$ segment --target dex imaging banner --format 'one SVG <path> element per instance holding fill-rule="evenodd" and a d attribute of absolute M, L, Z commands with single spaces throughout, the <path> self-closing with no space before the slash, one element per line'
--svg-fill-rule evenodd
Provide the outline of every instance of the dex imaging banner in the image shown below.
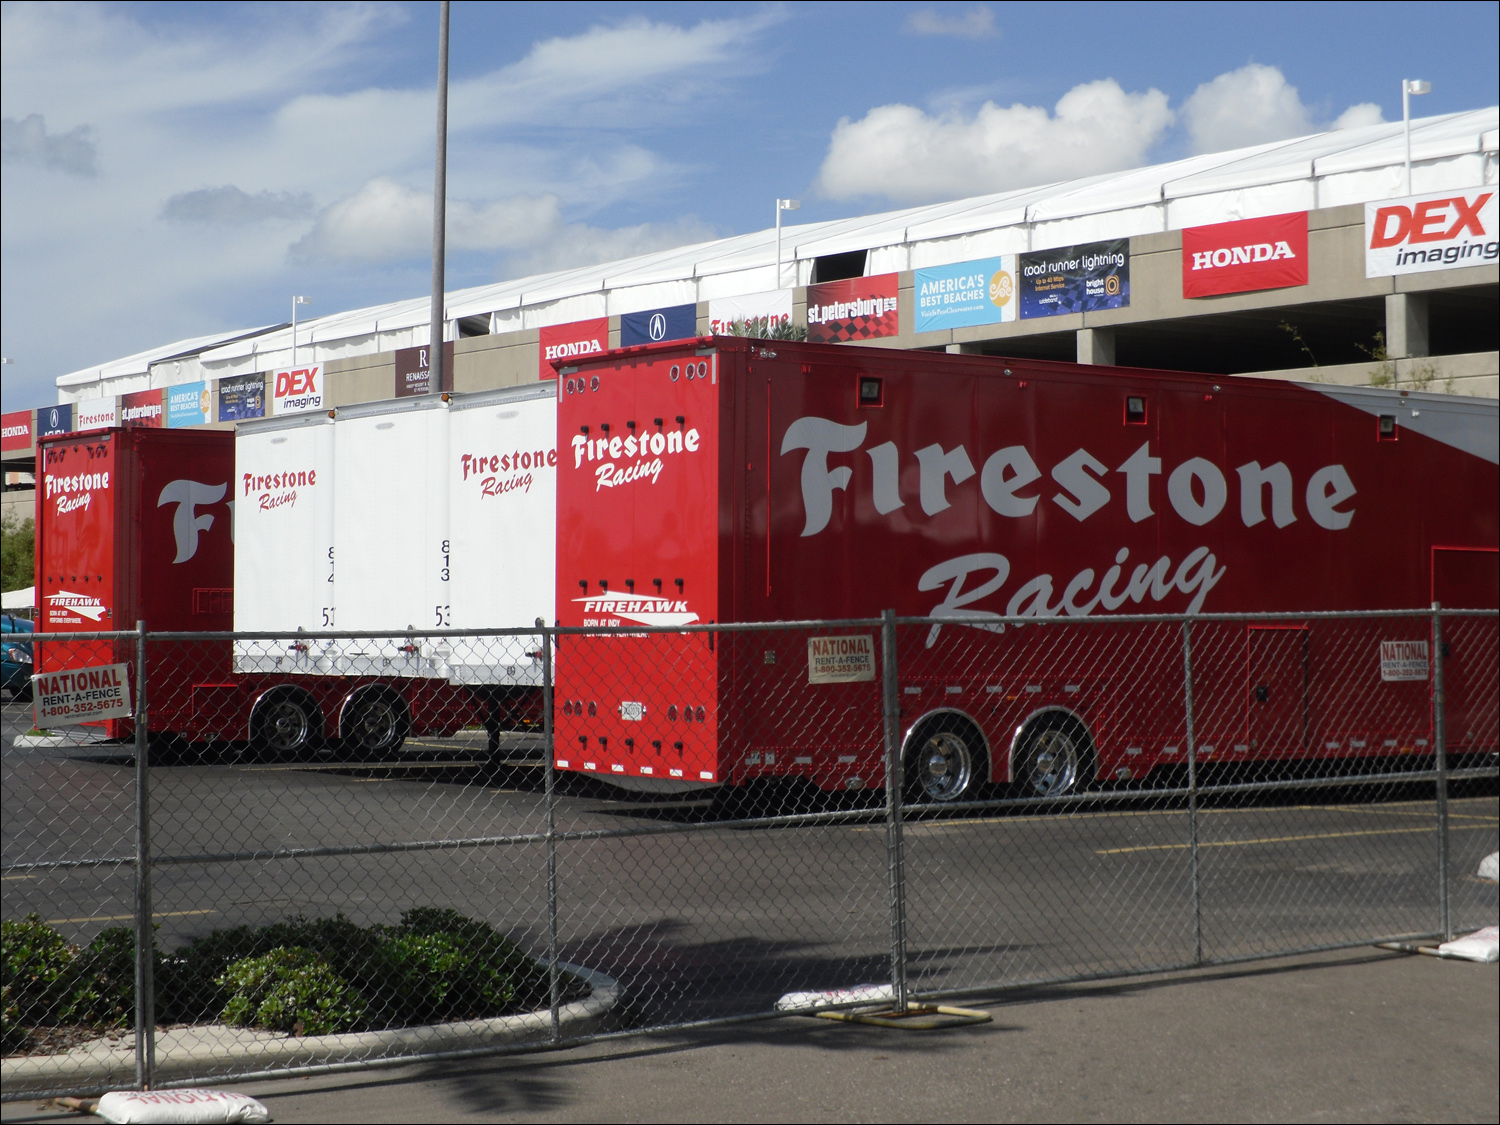
<path fill-rule="evenodd" d="M 207 424 L 211 418 L 211 396 L 206 382 L 198 381 L 165 388 L 167 427 L 175 428 Z"/>
<path fill-rule="evenodd" d="M 1492 264 L 1497 261 L 1497 190 L 1488 188 L 1459 192 L 1446 192 L 1365 204 L 1366 277 L 1377 277 Z"/>
<path fill-rule="evenodd" d="M 690 338 L 696 336 L 696 304 L 684 304 L 622 315 L 620 319 L 620 343 L 622 347 Z"/>
<path fill-rule="evenodd" d="M 1308 243 L 1308 223 L 1306 211 L 1183 229 L 1182 288 L 1184 299 L 1304 285 L 1308 283 L 1307 247 Z"/>
<path fill-rule="evenodd" d="M 539 330 L 538 360 L 538 378 L 542 380 L 556 379 L 557 373 L 554 361 L 564 366 L 569 359 L 601 353 L 609 347 L 609 317 L 603 317 L 543 327 Z"/>
<path fill-rule="evenodd" d="M 914 271 L 915 332 L 923 332 L 1014 321 L 1017 315 L 1016 282 L 1016 255 L 1005 255 Z"/>
<path fill-rule="evenodd" d="M 1129 307 L 1129 239 L 1056 248 L 1018 255 L 1020 283 L 1020 318 L 1026 319 L 1125 307 Z"/>
<path fill-rule="evenodd" d="M 276 415 L 304 412 L 323 408 L 323 371 L 320 364 L 307 367 L 277 371 L 272 374 L 274 411 Z"/>
<path fill-rule="evenodd" d="M 898 274 L 891 273 L 809 285 L 807 289 L 807 311 L 808 341 L 838 343 L 893 336 L 899 334 Z"/>

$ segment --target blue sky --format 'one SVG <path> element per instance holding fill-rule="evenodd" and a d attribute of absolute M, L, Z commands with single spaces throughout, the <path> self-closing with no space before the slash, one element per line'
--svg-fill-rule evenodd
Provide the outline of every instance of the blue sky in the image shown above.
<path fill-rule="evenodd" d="M 801 198 L 803 220 L 834 217 L 1107 171 L 1346 124 L 1399 119 L 1401 77 L 1429 78 L 1434 92 L 1415 102 L 1420 116 L 1495 104 L 1500 77 L 1496 4 L 485 4 L 453 4 L 449 288 L 768 227 L 777 195 Z M 286 320 L 291 293 L 312 294 L 314 314 L 423 294 L 428 286 L 437 4 L 234 4 L 6 5 L 0 39 L 4 140 L 0 305 L 6 410 L 52 402 L 56 375 L 190 335 Z"/>

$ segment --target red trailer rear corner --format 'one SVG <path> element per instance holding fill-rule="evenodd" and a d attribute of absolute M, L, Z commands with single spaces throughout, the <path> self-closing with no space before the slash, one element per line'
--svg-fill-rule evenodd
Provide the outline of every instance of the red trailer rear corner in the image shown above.
<path fill-rule="evenodd" d="M 556 659 L 557 765 L 636 785 L 736 783 L 763 776 L 804 776 L 829 789 L 883 784 L 878 631 L 868 627 L 725 633 L 632 633 L 631 626 L 869 619 L 888 609 L 941 623 L 903 628 L 897 653 L 908 775 L 928 799 L 958 800 L 983 781 L 1017 782 L 1038 793 L 1058 793 L 1092 777 L 1135 778 L 1182 759 L 1182 657 L 1176 623 L 1109 623 L 1109 616 L 1424 609 L 1434 599 L 1497 606 L 1497 408 L 1492 401 L 1322 385 L 864 348 L 715 338 L 613 352 L 560 370 L 557 586 L 559 624 L 616 628 L 617 635 L 564 637 Z M 1431 714 L 1427 681 L 1382 674 L 1384 654 L 1427 643 L 1428 617 L 1341 620 L 1337 629 L 1302 620 L 1202 623 L 1194 650 L 1200 758 L 1233 761 L 1423 753 Z M 1495 649 L 1492 617 L 1454 649 L 1450 715 L 1494 711 Z M 1492 749 L 1493 723 L 1450 721 L 1454 749 Z M 1018 626 L 1021 622 L 1087 619 L 1076 628 Z"/>

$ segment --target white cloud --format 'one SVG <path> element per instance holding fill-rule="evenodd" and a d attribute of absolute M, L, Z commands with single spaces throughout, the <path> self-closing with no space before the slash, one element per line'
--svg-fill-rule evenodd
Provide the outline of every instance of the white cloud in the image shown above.
<path fill-rule="evenodd" d="M 96 146 L 86 125 L 81 125 L 63 134 L 48 134 L 43 116 L 33 113 L 22 119 L 7 117 L 0 121 L 0 153 L 5 163 L 29 164 L 82 176 L 94 176 L 98 174 Z"/>
<path fill-rule="evenodd" d="M 1332 125 L 1318 121 L 1316 113 L 1303 103 L 1296 87 L 1290 84 L 1278 67 L 1253 63 L 1220 75 L 1197 88 L 1184 104 L 1181 112 L 1189 134 L 1191 152 L 1206 153 L 1291 138 L 1330 128 L 1348 128 L 1376 124 L 1383 120 L 1379 107 L 1369 102 L 1349 107 Z"/>
<path fill-rule="evenodd" d="M 309 193 L 273 192 L 264 190 L 252 195 L 233 185 L 227 185 L 177 194 L 168 199 L 162 210 L 162 217 L 172 222 L 191 222 L 218 225 L 240 226 L 278 220 L 294 220 L 310 216 L 314 210 L 313 198 Z"/>
<path fill-rule="evenodd" d="M 973 39 L 999 38 L 1001 29 L 996 25 L 993 11 L 986 5 L 979 5 L 960 14 L 950 15 L 941 13 L 933 9 L 921 9 L 908 16 L 907 29 L 916 34 L 930 36 L 944 36 Z"/>
<path fill-rule="evenodd" d="M 838 200 L 870 195 L 911 202 L 992 192 L 1140 165 L 1174 119 L 1164 92 L 1126 93 L 1112 78 L 1074 86 L 1057 103 L 1053 110 L 1017 104 L 1005 108 L 988 101 L 970 118 L 957 111 L 932 114 L 901 104 L 875 107 L 860 121 L 841 120 L 836 127 L 816 185 L 823 194 Z"/>

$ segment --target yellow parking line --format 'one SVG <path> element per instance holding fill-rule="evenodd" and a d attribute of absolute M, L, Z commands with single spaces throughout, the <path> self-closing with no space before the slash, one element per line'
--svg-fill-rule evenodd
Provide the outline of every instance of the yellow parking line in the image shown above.
<path fill-rule="evenodd" d="M 1431 833 L 1434 829 L 1429 826 L 1418 828 L 1353 831 L 1272 837 L 1242 840 L 1220 841 L 1200 841 L 1199 847 L 1244 846 L 1262 844 L 1369 836 L 1424 833 Z M 1096 850 L 1095 855 L 1112 855 L 1138 852 L 1188 849 L 1191 845 L 1187 843 L 1171 843 Z M 1488 825 L 1464 825 L 1452 827 L 1449 831 L 1460 831 L 1484 828 Z"/>
<path fill-rule="evenodd" d="M 51 925 L 84 923 L 99 921 L 125 921 L 135 919 L 135 914 L 109 916 L 90 916 L 86 917 L 48 920 L 47 924 Z M 217 910 L 206 909 L 195 910 L 164 912 L 156 912 L 152 917 L 159 918 L 218 914 Z"/>

